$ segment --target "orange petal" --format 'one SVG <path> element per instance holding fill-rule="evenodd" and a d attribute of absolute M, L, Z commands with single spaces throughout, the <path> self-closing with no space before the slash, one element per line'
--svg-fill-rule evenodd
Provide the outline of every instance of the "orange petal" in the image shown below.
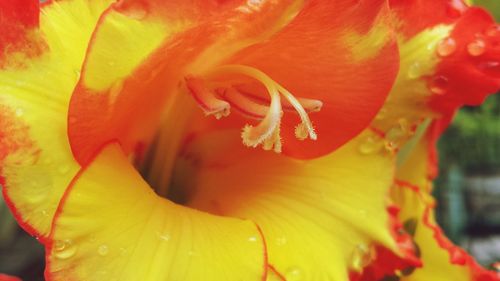
<path fill-rule="evenodd" d="M 86 70 L 72 100 L 70 117 L 74 122 L 69 125 L 72 148 L 79 162 L 84 163 L 103 142 L 117 138 L 130 153 L 139 142 L 148 142 L 159 126 L 159 117 L 164 106 L 172 96 L 185 94 L 178 84 L 183 75 L 203 73 L 220 64 L 227 63 L 247 64 L 259 68 L 300 96 L 320 98 L 328 103 L 312 122 L 323 132 L 322 142 L 318 144 L 311 142 L 300 143 L 295 140 L 293 129 L 296 121 L 289 117 L 285 120 L 287 131 L 285 152 L 300 157 L 313 157 L 332 150 L 344 143 L 362 130 L 381 106 L 391 86 L 397 70 L 397 51 L 390 32 L 385 22 L 387 14 L 382 1 L 373 2 L 363 1 L 356 6 L 349 2 L 332 4 L 309 2 L 300 10 L 302 1 L 290 1 L 251 3 L 243 4 L 237 1 L 222 4 L 210 13 L 194 12 L 202 20 L 192 19 L 192 13 L 184 14 L 184 5 L 178 14 L 169 13 L 159 4 L 153 1 L 151 11 L 159 10 L 163 19 L 155 18 L 154 13 L 143 12 L 142 17 L 133 23 L 140 26 L 139 30 L 148 30 L 155 24 L 179 27 L 178 33 L 166 32 L 152 37 L 129 34 L 128 9 L 113 8 L 103 17 L 87 57 Z M 113 51 L 117 45 L 142 58 L 129 64 L 126 76 L 109 75 L 115 67 L 97 66 L 111 59 L 119 65 L 127 61 L 127 57 Z M 137 40 L 149 44 L 147 48 L 135 48 Z M 162 38 L 162 45 L 157 47 L 154 38 Z M 102 83 L 92 83 L 92 76 L 98 77 Z M 333 119 L 339 126 L 329 126 Z M 196 2 L 194 10 L 198 11 L 200 4 Z M 131 111 L 137 118 L 129 119 Z M 301 83 L 305 78 L 311 82 Z M 105 32 L 110 28 L 115 32 Z"/>
<path fill-rule="evenodd" d="M 139 142 L 149 142 L 160 125 L 162 111 L 169 100 L 186 93 L 182 82 L 185 75 L 208 68 L 235 51 L 237 46 L 259 35 L 262 29 L 274 26 L 291 1 L 263 2 L 261 6 L 253 7 L 252 3 L 244 1 L 227 1 L 223 3 L 206 1 L 177 1 L 173 3 L 162 1 L 136 1 L 132 0 L 112 6 L 102 17 L 98 28 L 95 32 L 87 56 L 81 80 L 76 89 L 71 102 L 69 132 L 72 148 L 76 158 L 81 163 L 85 163 L 102 144 L 110 140 L 119 140 L 127 153 L 131 153 Z"/>
<path fill-rule="evenodd" d="M 103 149 L 90 165 L 81 171 L 67 191 L 54 221 L 53 230 L 47 243 L 47 264 L 46 276 L 47 280 L 178 280 L 194 281 L 203 280 L 266 280 L 267 264 L 265 244 L 259 230 L 253 222 L 216 216 L 177 205 L 156 195 L 129 162 L 120 147 L 115 144 L 110 144 Z"/>
<path fill-rule="evenodd" d="M 412 37 L 426 29 L 441 24 L 450 24 L 454 22 L 464 13 L 467 8 L 462 0 L 389 0 L 389 4 L 391 8 L 398 16 L 400 20 L 399 28 L 406 38 Z"/>
<path fill-rule="evenodd" d="M 360 1 L 355 5 L 350 1 L 308 1 L 296 17 L 270 40 L 253 45 L 241 51 L 229 62 L 252 66 L 264 72 L 296 96 L 322 101 L 323 107 L 319 112 L 310 114 L 313 124 L 318 135 L 318 141 L 300 141 L 295 137 L 293 128 L 299 123 L 297 117 L 285 114 L 283 133 L 283 152 L 294 157 L 303 158 L 310 158 L 323 155 L 336 149 L 358 134 L 367 126 L 383 104 L 392 86 L 398 70 L 398 55 L 393 36 L 387 24 L 388 12 L 384 1 Z"/>

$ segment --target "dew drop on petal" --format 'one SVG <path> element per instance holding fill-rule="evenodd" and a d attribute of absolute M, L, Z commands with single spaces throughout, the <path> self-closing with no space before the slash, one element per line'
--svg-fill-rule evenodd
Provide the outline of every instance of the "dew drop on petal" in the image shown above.
<path fill-rule="evenodd" d="M 304 280 L 302 272 L 298 267 L 292 267 L 288 269 L 285 274 L 285 277 L 287 281 L 297 281 Z"/>
<path fill-rule="evenodd" d="M 357 245 L 356 245 L 353 251 L 351 259 L 351 268 L 359 272 L 371 262 L 374 254 L 372 249 L 368 246 L 364 244 L 359 244 Z"/>
<path fill-rule="evenodd" d="M 169 236 L 171 235 L 167 234 L 158 232 L 156 233 L 159 240 L 164 241 L 169 241 L 171 237 Z"/>
<path fill-rule="evenodd" d="M 370 136 L 369 136 L 362 142 L 358 149 L 360 153 L 365 154 L 373 154 L 377 153 L 382 149 L 383 145 L 383 141 L 380 139 Z"/>
<path fill-rule="evenodd" d="M 124 14 L 128 17 L 132 19 L 139 20 L 143 20 L 148 14 L 148 7 L 140 2 L 139 2 L 135 4 L 132 4 L 132 6 L 121 12 Z"/>
<path fill-rule="evenodd" d="M 47 210 L 43 210 L 40 212 L 42 216 L 47 217 L 49 216 Z"/>
<path fill-rule="evenodd" d="M 440 75 L 433 78 L 430 82 L 428 86 L 430 91 L 434 94 L 439 95 L 441 95 L 445 93 L 448 87 L 448 78 L 447 78 L 444 76 Z"/>
<path fill-rule="evenodd" d="M 109 248 L 108 246 L 103 244 L 98 247 L 98 254 L 101 256 L 106 256 L 109 252 Z"/>
<path fill-rule="evenodd" d="M 408 78 L 413 79 L 417 78 L 421 76 L 421 66 L 420 62 L 417 61 L 410 65 L 410 66 L 408 69 Z"/>
<path fill-rule="evenodd" d="M 24 110 L 20 108 L 19 108 L 15 110 L 15 115 L 18 117 L 20 117 L 24 115 Z"/>
<path fill-rule="evenodd" d="M 397 142 L 393 141 L 386 141 L 384 145 L 386 150 L 389 152 L 396 152 L 398 150 L 399 146 Z"/>
<path fill-rule="evenodd" d="M 437 46 L 436 51 L 439 56 L 444 57 L 452 55 L 456 50 L 457 49 L 457 45 L 455 39 L 451 38 L 452 37 L 447 37 L 440 41 Z"/>
<path fill-rule="evenodd" d="M 257 242 L 258 240 L 259 239 L 255 236 L 250 236 L 248 239 L 249 242 Z"/>
<path fill-rule="evenodd" d="M 282 246 L 286 244 L 287 244 L 287 238 L 283 236 L 281 237 L 280 237 L 276 239 L 276 243 L 278 246 Z"/>
<path fill-rule="evenodd" d="M 71 240 L 67 239 L 66 240 L 56 241 L 55 242 L 53 246 L 53 252 L 55 257 L 59 259 L 67 259 L 72 257 L 76 254 L 77 250 L 77 248 Z"/>
<path fill-rule="evenodd" d="M 478 56 L 483 55 L 486 49 L 486 43 L 481 39 L 476 39 L 467 45 L 467 49 L 468 53 L 472 56 Z"/>
<path fill-rule="evenodd" d="M 496 36 L 500 34 L 500 25 L 495 25 L 497 24 L 490 26 L 485 32 L 486 35 L 492 37 Z"/>

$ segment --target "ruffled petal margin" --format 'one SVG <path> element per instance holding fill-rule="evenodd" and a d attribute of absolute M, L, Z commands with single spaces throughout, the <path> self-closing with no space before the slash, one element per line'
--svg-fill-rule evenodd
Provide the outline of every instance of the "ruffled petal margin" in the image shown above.
<path fill-rule="evenodd" d="M 0 177 L 4 196 L 20 224 L 30 233 L 43 239 L 49 232 L 52 219 L 62 194 L 77 171 L 78 166 L 71 153 L 67 136 L 67 116 L 70 97 L 79 75 L 87 45 L 101 11 L 105 9 L 110 1 L 68 0 L 42 5 L 39 29 L 33 31 L 33 42 L 42 52 L 35 56 L 15 55 L 11 53 L 0 70 Z M 0 36 L 0 41 L 4 42 L 3 32 Z M 5 3 L 13 1 L 1 1 Z M 20 47 L 20 51 L 26 50 Z"/>
<path fill-rule="evenodd" d="M 432 187 L 432 180 L 434 176 L 432 158 L 430 153 L 434 148 L 434 132 L 430 131 L 419 143 L 405 164 L 398 169 L 396 176 L 397 180 L 392 192 L 392 197 L 396 204 L 401 207 L 400 220 L 404 222 L 415 221 L 415 229 L 414 240 L 420 250 L 423 266 L 400 280 L 428 280 L 445 281 L 449 280 L 472 281 L 493 281 L 500 280 L 498 273 L 488 271 L 477 264 L 470 255 L 447 239 L 441 229 L 435 221 L 434 216 L 435 202 L 431 195 Z"/>

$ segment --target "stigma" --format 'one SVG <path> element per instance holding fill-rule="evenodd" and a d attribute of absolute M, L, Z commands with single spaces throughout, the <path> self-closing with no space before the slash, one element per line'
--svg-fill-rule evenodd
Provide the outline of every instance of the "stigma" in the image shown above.
<path fill-rule="evenodd" d="M 212 115 L 217 119 L 229 116 L 232 110 L 248 119 L 257 120 L 259 124 L 253 125 L 247 124 L 243 127 L 241 135 L 243 144 L 250 147 L 256 147 L 260 145 L 266 150 L 272 150 L 278 153 L 282 151 L 282 139 L 280 135 L 281 125 L 284 114 L 291 113 L 297 114 L 301 121 L 295 128 L 295 137 L 300 140 L 310 139 L 316 140 L 317 136 L 308 113 L 320 111 L 323 104 L 318 100 L 302 98 L 297 98 L 285 88 L 263 72 L 255 68 L 243 65 L 222 65 L 203 75 L 197 76 L 189 75 L 185 77 L 186 88 L 198 105 L 206 115 Z M 255 82 L 260 83 L 264 88 L 267 94 L 263 95 L 246 90 L 245 86 Z"/>

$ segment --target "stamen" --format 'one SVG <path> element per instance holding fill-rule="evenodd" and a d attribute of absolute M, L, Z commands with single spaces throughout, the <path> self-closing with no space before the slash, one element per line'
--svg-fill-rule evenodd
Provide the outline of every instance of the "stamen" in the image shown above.
<path fill-rule="evenodd" d="M 202 109 L 206 115 L 214 115 L 217 120 L 230 114 L 230 106 L 228 102 L 218 99 L 215 95 L 206 85 L 204 80 L 191 76 L 187 76 L 185 79 L 187 87 L 195 100 Z"/>
<path fill-rule="evenodd" d="M 317 136 L 315 132 L 309 117 L 302 106 L 296 98 L 287 90 L 281 86 L 282 85 L 277 84 L 278 89 L 281 93 L 291 104 L 295 109 L 299 115 L 301 119 L 302 123 L 301 125 L 305 127 L 307 129 L 309 136 L 312 140 L 316 140 Z"/>
<path fill-rule="evenodd" d="M 273 147 L 281 147 L 281 141 L 279 135 L 280 120 L 282 115 L 281 105 L 280 98 L 278 91 L 273 87 L 271 87 L 269 92 L 271 96 L 271 102 L 269 110 L 264 118 L 258 125 L 254 127 L 247 124 L 244 128 L 242 134 L 243 143 L 248 146 L 255 147 L 264 142 L 266 144 L 264 148 L 270 147 L 271 142 Z M 279 142 L 278 145 L 275 143 Z M 278 134 L 278 137 L 275 135 Z"/>
<path fill-rule="evenodd" d="M 260 120 L 265 119 L 266 113 L 270 110 L 269 106 L 262 105 L 255 102 L 246 96 L 241 93 L 236 89 L 232 87 L 230 87 L 224 91 L 223 90 L 222 96 L 232 107 L 245 116 L 249 118 Z"/>
<path fill-rule="evenodd" d="M 280 133 L 280 126 L 283 113 L 283 108 L 293 110 L 299 115 L 301 122 L 295 129 L 295 135 L 300 140 L 304 140 L 308 137 L 313 140 L 318 139 L 307 112 L 315 112 L 320 110 L 322 106 L 321 101 L 311 99 L 297 98 L 286 89 L 261 71 L 252 67 L 241 65 L 223 65 L 206 74 L 204 78 L 211 81 L 211 84 L 223 87 L 216 90 L 220 97 L 216 97 L 214 91 L 209 90 L 201 79 L 190 77 L 186 78 L 187 86 L 206 114 L 213 114 L 218 118 L 228 115 L 230 105 L 245 116 L 262 121 L 257 126 L 247 125 L 243 128 L 242 137 L 244 145 L 255 147 L 261 144 L 265 150 L 273 150 L 279 153 L 282 148 Z M 255 79 L 265 87 L 269 95 L 269 100 L 252 94 L 247 94 L 234 84 L 233 78 L 229 78 L 233 83 L 219 83 L 216 78 L 234 77 L 236 75 L 243 75 Z M 259 101 L 270 102 L 269 106 L 263 105 Z M 282 105 L 281 94 L 285 99 Z"/>

